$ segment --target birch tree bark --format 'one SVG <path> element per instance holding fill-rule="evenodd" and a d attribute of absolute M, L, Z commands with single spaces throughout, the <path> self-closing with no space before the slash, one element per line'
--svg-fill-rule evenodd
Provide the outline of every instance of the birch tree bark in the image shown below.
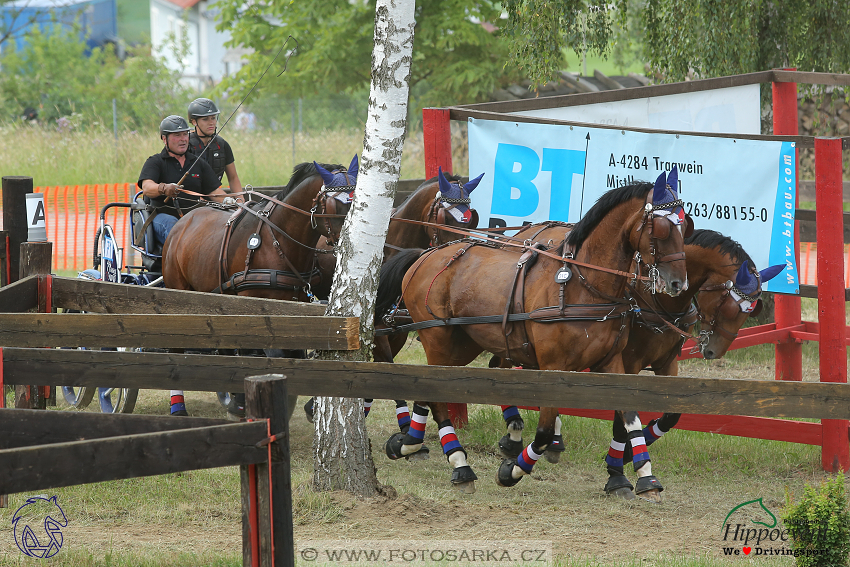
<path fill-rule="evenodd" d="M 414 29 L 415 0 L 377 0 L 369 104 L 363 150 L 353 204 L 344 225 L 337 254 L 337 266 L 326 315 L 360 317 L 361 347 L 359 351 L 327 351 L 319 356 L 324 359 L 365 361 L 370 359 L 374 336 L 373 319 L 375 299 L 390 215 L 398 181 L 405 132 Z M 330 398 L 318 397 L 314 405 L 314 465 L 313 486 L 315 490 L 346 490 L 362 496 L 372 496 L 385 491 L 377 479 L 364 419 L 364 408 L 362 399 Z"/>

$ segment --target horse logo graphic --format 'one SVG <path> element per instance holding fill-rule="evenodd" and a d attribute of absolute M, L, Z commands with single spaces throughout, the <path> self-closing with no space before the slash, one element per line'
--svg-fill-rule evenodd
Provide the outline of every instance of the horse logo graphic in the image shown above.
<path fill-rule="evenodd" d="M 28 556 L 42 559 L 52 557 L 58 553 L 63 543 L 63 535 L 60 528 L 67 527 L 68 521 L 55 496 L 48 498 L 44 496 L 35 496 L 27 500 L 15 513 L 12 519 L 13 531 L 16 543 L 21 552 Z M 42 525 L 43 530 L 34 530 L 33 526 L 38 528 L 42 516 L 44 519 Z"/>
<path fill-rule="evenodd" d="M 763 510 L 770 518 L 770 523 L 751 518 L 752 523 L 764 526 L 768 528 L 775 528 L 777 524 L 777 518 L 771 511 L 767 509 L 763 502 L 762 498 L 757 499 L 748 501 L 740 504 L 733 508 L 727 515 L 723 522 L 722 526 L 726 525 L 729 518 L 734 512 L 751 504 L 758 504 L 758 507 L 754 506 L 746 511 L 752 514 L 760 514 Z"/>

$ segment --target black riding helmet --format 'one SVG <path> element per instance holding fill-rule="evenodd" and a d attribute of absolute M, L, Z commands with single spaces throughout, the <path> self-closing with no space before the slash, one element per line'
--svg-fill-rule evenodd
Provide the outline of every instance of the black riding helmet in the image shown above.
<path fill-rule="evenodd" d="M 216 105 L 210 99 L 204 98 L 198 98 L 191 102 L 188 107 L 188 116 L 189 120 L 195 119 L 201 117 L 211 116 L 220 114 L 220 112 Z"/>
<path fill-rule="evenodd" d="M 180 116 L 174 115 L 170 115 L 161 121 L 160 130 L 160 134 L 163 135 L 182 132 L 188 132 L 191 128 L 185 119 Z"/>

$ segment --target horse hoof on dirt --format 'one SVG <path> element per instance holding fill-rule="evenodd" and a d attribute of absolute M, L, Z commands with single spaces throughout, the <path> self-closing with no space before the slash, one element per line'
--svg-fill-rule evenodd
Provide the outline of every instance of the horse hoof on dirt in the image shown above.
<path fill-rule="evenodd" d="M 544 452 L 544 457 L 549 463 L 556 464 L 560 461 L 561 455 L 565 449 L 563 444 L 562 435 L 555 435 L 552 442 Z"/>
<path fill-rule="evenodd" d="M 314 398 L 310 398 L 303 406 L 307 420 L 311 423 L 313 422 L 314 412 Z"/>
<path fill-rule="evenodd" d="M 514 441 L 511 439 L 509 434 L 506 434 L 499 440 L 498 445 L 499 449 L 502 456 L 507 459 L 516 459 L 521 453 L 524 447 L 522 441 Z"/>
<path fill-rule="evenodd" d="M 631 500 L 635 499 L 635 493 L 632 491 L 633 487 L 625 475 L 613 475 L 615 476 L 610 476 L 604 488 L 606 495 L 619 497 L 627 500 Z"/>
<path fill-rule="evenodd" d="M 453 469 L 451 480 L 452 485 L 463 493 L 470 494 L 475 493 L 475 486 L 474 481 L 479 479 L 470 466 L 462 466 Z"/>
<path fill-rule="evenodd" d="M 409 461 L 413 462 L 420 461 L 428 460 L 430 458 L 429 451 L 428 447 L 423 444 L 420 449 L 416 452 L 406 456 L 405 458 Z"/>
<path fill-rule="evenodd" d="M 640 477 L 636 483 L 635 492 L 641 499 L 655 503 L 660 503 L 662 500 L 660 493 L 663 489 L 663 487 L 655 476 L 652 475 L 644 477 Z"/>
<path fill-rule="evenodd" d="M 516 485 L 521 480 L 522 476 L 518 479 L 514 479 L 512 476 L 513 467 L 517 464 L 515 459 L 504 459 L 498 469 L 496 480 L 497 485 L 503 487 L 511 487 Z"/>

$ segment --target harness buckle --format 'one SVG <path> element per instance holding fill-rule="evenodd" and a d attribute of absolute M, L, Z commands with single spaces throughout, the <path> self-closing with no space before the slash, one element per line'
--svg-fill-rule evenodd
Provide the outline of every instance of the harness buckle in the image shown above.
<path fill-rule="evenodd" d="M 613 307 L 609 313 L 605 315 L 602 319 L 597 320 L 597 322 L 603 322 L 607 320 L 614 312 L 616 310 L 616 306 L 614 307 Z"/>

